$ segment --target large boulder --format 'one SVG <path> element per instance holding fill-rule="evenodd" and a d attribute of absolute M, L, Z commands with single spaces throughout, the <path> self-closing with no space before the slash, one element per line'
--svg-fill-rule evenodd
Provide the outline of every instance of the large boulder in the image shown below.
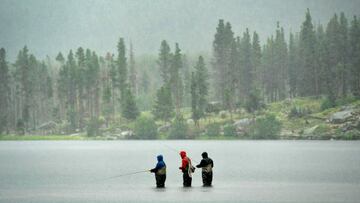
<path fill-rule="evenodd" d="M 250 126 L 253 122 L 253 120 L 251 119 L 245 118 L 243 119 L 242 119 L 235 121 L 233 125 L 235 126 L 237 134 L 238 135 L 240 136 L 245 134 Z"/>
<path fill-rule="evenodd" d="M 240 127 L 243 128 L 249 126 L 251 123 L 252 125 L 252 119 L 247 118 L 243 118 L 245 119 L 242 119 L 235 121 L 233 125 L 238 128 Z"/>
<path fill-rule="evenodd" d="M 337 112 L 331 115 L 329 119 L 330 122 L 336 124 L 344 123 L 345 122 L 352 117 L 353 110 L 346 110 L 338 112 Z"/>
<path fill-rule="evenodd" d="M 164 125 L 159 127 L 157 130 L 159 133 L 164 132 L 166 132 L 170 130 L 171 124 L 166 124 Z"/>
<path fill-rule="evenodd" d="M 193 119 L 187 119 L 186 123 L 189 125 L 194 125 L 195 123 Z"/>
<path fill-rule="evenodd" d="M 305 129 L 303 134 L 306 135 L 314 135 L 315 130 L 320 126 L 318 125 L 316 125 L 310 128 Z"/>
<path fill-rule="evenodd" d="M 48 121 L 50 122 L 46 122 L 44 123 L 39 126 L 38 127 L 39 130 L 48 130 L 57 129 L 55 128 L 59 125 L 57 123 L 53 121 Z"/>
<path fill-rule="evenodd" d="M 126 131 L 124 131 L 119 134 L 122 136 L 117 138 L 130 138 L 134 136 L 134 132 L 130 130 Z"/>

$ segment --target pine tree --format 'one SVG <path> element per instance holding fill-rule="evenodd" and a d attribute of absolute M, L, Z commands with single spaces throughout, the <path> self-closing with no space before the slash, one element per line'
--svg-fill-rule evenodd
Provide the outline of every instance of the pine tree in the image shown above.
<path fill-rule="evenodd" d="M 129 73 L 130 73 L 129 77 L 130 87 L 133 94 L 136 95 L 138 94 L 137 85 L 137 73 L 136 69 L 135 60 L 134 56 L 132 43 L 130 43 L 130 48 L 129 65 Z"/>
<path fill-rule="evenodd" d="M 18 120 L 19 122 L 24 124 L 25 132 L 29 127 L 30 117 L 30 113 L 32 89 L 31 78 L 30 73 L 31 75 L 30 59 L 26 45 L 19 53 L 15 64 L 16 70 L 16 78 L 17 82 L 19 85 L 19 98 L 20 96 L 22 102 L 20 103 L 21 107 L 21 115 L 20 115 Z"/>
<path fill-rule="evenodd" d="M 252 44 L 252 52 L 251 54 L 252 60 L 255 83 L 258 83 L 254 85 L 257 87 L 258 87 L 262 84 L 260 84 L 261 78 L 261 58 L 262 56 L 260 43 L 259 39 L 259 35 L 255 32 L 253 33 Z"/>
<path fill-rule="evenodd" d="M 116 89 L 118 88 L 117 79 L 118 77 L 116 64 L 114 60 L 114 55 L 109 53 L 107 54 L 106 60 L 108 61 L 109 71 L 111 82 L 111 88 L 112 106 L 112 110 L 113 116 L 117 110 L 116 106 L 116 102 L 117 94 Z"/>
<path fill-rule="evenodd" d="M 214 76 L 214 84 L 213 82 L 215 93 L 215 97 L 220 99 L 223 105 L 227 102 L 225 96 L 225 92 L 224 90 L 228 88 L 233 81 L 229 78 L 228 69 L 229 68 L 228 64 L 231 53 L 232 45 L 234 41 L 234 35 L 232 31 L 231 25 L 228 21 L 225 25 L 224 20 L 220 19 L 218 25 L 216 29 L 216 33 L 214 37 L 213 46 L 213 50 L 214 60 L 213 64 Z"/>
<path fill-rule="evenodd" d="M 228 80 L 225 85 L 225 90 L 226 94 L 224 94 L 224 97 L 226 101 L 223 105 L 231 114 L 235 107 L 236 101 L 237 98 L 240 103 L 243 96 L 243 89 L 241 88 L 242 76 L 241 70 L 240 63 L 241 56 L 239 52 L 240 42 L 239 38 L 237 38 L 238 41 L 233 40 L 231 47 L 231 50 L 229 59 L 226 70 L 226 74 L 228 78 L 227 80 Z M 232 97 L 228 97 L 228 94 L 234 95 Z M 235 96 L 237 95 L 238 97 Z"/>
<path fill-rule="evenodd" d="M 326 94 L 327 90 L 326 84 L 327 78 L 326 79 L 327 69 L 327 48 L 325 32 L 324 31 L 322 25 L 317 26 L 316 37 L 316 43 L 317 41 L 315 53 L 316 55 L 316 65 L 319 71 L 318 83 L 319 85 L 319 94 Z"/>
<path fill-rule="evenodd" d="M 160 119 L 164 121 L 169 121 L 171 117 L 172 118 L 174 113 L 173 106 L 172 102 L 171 91 L 169 86 L 163 86 L 157 91 L 155 104 L 153 109 L 152 112 L 156 119 Z"/>
<path fill-rule="evenodd" d="M 122 95 L 125 91 L 127 84 L 127 67 L 126 50 L 123 37 L 122 39 L 121 37 L 120 39 L 117 46 L 118 50 L 117 64 L 118 66 L 118 86 L 120 91 L 120 95 L 122 98 Z"/>
<path fill-rule="evenodd" d="M 60 65 L 63 65 L 65 61 L 65 60 L 61 52 L 60 51 L 56 57 L 56 60 L 60 63 L 62 64 Z"/>
<path fill-rule="evenodd" d="M 68 105 L 67 114 L 68 120 L 70 123 L 70 131 L 73 132 L 78 128 L 77 124 L 78 118 L 76 102 L 77 102 L 77 91 L 76 93 L 77 87 L 77 80 L 76 76 L 77 70 L 76 64 L 72 50 L 70 50 L 67 60 L 66 65 L 68 70 L 67 83 L 68 81 L 67 89 L 68 87 L 67 94 L 67 107 Z"/>
<path fill-rule="evenodd" d="M 157 63 L 159 67 L 161 78 L 162 76 L 163 84 L 169 85 L 168 84 L 170 80 L 170 68 L 172 61 L 172 56 L 170 48 L 166 40 L 163 40 L 161 43 L 160 50 L 158 58 Z"/>
<path fill-rule="evenodd" d="M 208 74 L 207 70 L 205 66 L 204 60 L 202 56 L 201 57 L 200 55 L 197 63 L 195 67 L 195 73 L 193 72 L 191 76 L 191 101 L 192 113 L 192 117 L 194 121 L 197 126 L 199 125 L 198 120 L 204 117 L 205 115 L 205 109 L 207 104 L 208 88 Z"/>
<path fill-rule="evenodd" d="M 140 85 L 141 89 L 141 92 L 145 94 L 148 93 L 150 86 L 149 88 L 150 84 L 150 81 L 148 73 L 145 69 L 144 71 L 142 71 L 141 81 Z"/>
<path fill-rule="evenodd" d="M 183 86 L 182 79 L 180 74 L 180 70 L 182 67 L 182 55 L 178 43 L 176 43 L 175 46 L 175 52 L 172 58 L 172 60 L 170 68 L 170 81 L 169 79 L 173 100 L 175 105 L 176 113 L 179 114 L 182 103 L 183 93 Z"/>
<path fill-rule="evenodd" d="M 191 74 L 191 91 L 190 89 L 191 95 L 191 102 L 192 118 L 194 121 L 196 126 L 198 126 L 198 121 L 200 118 L 200 113 L 198 107 L 198 99 L 199 101 L 198 89 L 197 84 L 198 86 L 196 79 L 195 74 L 193 71 Z"/>
<path fill-rule="evenodd" d="M 312 20 L 309 9 L 307 9 L 306 18 L 302 25 L 300 33 L 299 44 L 299 60 L 300 64 L 298 92 L 300 96 L 305 96 L 316 95 L 318 88 L 316 83 L 316 79 L 315 54 L 315 50 L 316 38 L 313 23 L 312 25 Z"/>
<path fill-rule="evenodd" d="M 289 42 L 289 54 L 288 73 L 288 77 L 289 85 L 290 91 L 289 89 L 290 97 L 292 98 L 297 96 L 298 75 L 298 69 L 297 58 L 298 54 L 297 51 L 297 45 L 293 33 L 290 33 Z"/>
<path fill-rule="evenodd" d="M 358 98 L 360 98 L 360 23 L 356 16 L 354 16 L 352 22 L 351 21 L 351 26 L 349 34 L 350 42 L 350 49 L 349 53 L 351 68 L 350 72 L 351 74 L 350 83 L 351 81 L 351 91 L 354 96 Z"/>
<path fill-rule="evenodd" d="M 279 24 L 278 22 L 277 27 L 274 47 L 275 51 L 274 60 L 275 62 L 276 72 L 274 73 L 276 78 L 276 95 L 277 99 L 283 100 L 287 96 L 286 93 L 287 72 L 288 54 L 287 46 L 284 35 L 284 31 L 282 27 L 280 28 Z"/>
<path fill-rule="evenodd" d="M 240 88 L 242 89 L 243 97 L 243 101 L 247 100 L 249 97 L 250 93 L 254 87 L 253 81 L 255 80 L 254 73 L 255 73 L 254 68 L 252 61 L 252 47 L 250 34 L 248 29 L 245 30 L 247 31 L 243 33 L 243 38 L 242 36 L 239 49 L 240 57 L 241 55 L 240 62 Z"/>
<path fill-rule="evenodd" d="M 187 55 L 183 55 L 182 59 L 183 59 L 182 65 L 183 63 L 182 74 L 184 83 L 183 96 L 183 105 L 187 107 L 191 105 L 191 80 L 190 65 L 187 57 L 185 56 Z"/>
<path fill-rule="evenodd" d="M 7 61 L 6 60 L 6 52 L 4 48 L 1 48 L 0 51 L 0 136 L 3 132 L 8 130 L 8 123 L 10 102 L 10 88 L 9 86 L 10 78 Z"/>
<path fill-rule="evenodd" d="M 339 69 L 340 63 L 340 56 L 339 52 L 340 44 L 340 24 L 339 24 L 337 15 L 335 14 L 331 20 L 329 22 L 326 29 L 326 40 L 327 54 L 326 58 L 327 64 L 327 69 L 325 73 L 326 74 L 325 78 L 326 84 L 326 93 L 332 104 L 333 103 L 334 104 L 338 94 L 338 86 L 341 79 L 340 75 L 337 74 Z"/>
<path fill-rule="evenodd" d="M 349 36 L 348 29 L 348 22 L 346 18 L 344 13 L 343 12 L 340 14 L 339 31 L 339 39 L 340 37 L 339 52 L 340 56 L 339 61 L 339 66 L 340 70 L 338 71 L 340 76 L 340 82 L 339 80 L 340 87 L 339 91 L 342 96 L 346 98 L 348 90 L 349 72 L 349 57 L 348 59 L 349 53 L 349 41 L 348 34 Z"/>
<path fill-rule="evenodd" d="M 268 38 L 266 44 L 263 49 L 262 66 L 263 74 L 262 72 L 263 78 L 264 89 L 267 99 L 267 101 L 273 102 L 277 100 L 277 96 L 276 87 L 277 87 L 276 80 L 276 72 L 277 70 L 275 64 L 275 48 L 274 44 L 275 44 L 273 36 L 270 37 L 272 38 Z"/>
<path fill-rule="evenodd" d="M 76 80 L 78 93 L 78 97 L 79 121 L 79 126 L 80 130 L 82 130 L 84 126 L 84 121 L 85 111 L 84 107 L 85 95 L 84 95 L 86 80 L 85 76 L 86 72 L 86 65 L 84 49 L 81 47 L 80 46 L 77 50 L 76 54 L 77 62 L 77 66 L 78 66 L 76 74 Z"/>
<path fill-rule="evenodd" d="M 124 93 L 122 103 L 121 101 L 122 109 L 121 107 L 122 112 L 122 116 L 127 119 L 131 120 L 135 120 L 140 114 L 135 102 L 135 99 L 129 87 L 127 87 Z"/>

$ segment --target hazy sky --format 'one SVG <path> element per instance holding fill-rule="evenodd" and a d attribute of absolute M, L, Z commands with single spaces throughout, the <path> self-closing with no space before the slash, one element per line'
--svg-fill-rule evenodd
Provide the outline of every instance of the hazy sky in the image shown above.
<path fill-rule="evenodd" d="M 344 11 L 348 17 L 360 14 L 360 0 L 226 0 L 140 0 L 10 0 L 0 0 L 0 47 L 6 47 L 10 60 L 14 60 L 19 50 L 26 44 L 32 53 L 41 58 L 47 55 L 54 57 L 59 51 L 66 52 L 70 49 L 75 49 L 80 46 L 93 49 L 103 56 L 107 51 L 114 52 L 119 37 L 124 37 L 128 43 L 132 40 L 136 56 L 146 53 L 157 54 L 161 40 L 166 39 L 170 42 L 172 47 L 174 42 L 179 42 L 184 52 L 193 53 L 211 51 L 212 41 L 218 21 L 221 18 L 231 22 L 234 32 L 239 36 L 248 26 L 251 31 L 257 30 L 262 40 L 274 32 L 277 20 L 283 26 L 287 32 L 291 29 L 296 32 L 304 18 L 306 8 L 310 8 L 315 23 L 321 22 L 325 23 L 336 12 Z"/>

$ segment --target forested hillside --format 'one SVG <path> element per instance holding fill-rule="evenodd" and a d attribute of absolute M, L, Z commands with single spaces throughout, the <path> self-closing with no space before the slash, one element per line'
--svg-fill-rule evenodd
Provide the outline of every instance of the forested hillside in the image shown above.
<path fill-rule="evenodd" d="M 272 103 L 307 97 L 318 100 L 322 111 L 336 107 L 344 100 L 356 102 L 360 96 L 360 23 L 357 16 L 348 16 L 344 13 L 335 14 L 325 25 L 314 22 L 308 9 L 299 30 L 284 30 L 280 23 L 275 23 L 273 35 L 267 37 L 267 41 L 261 42 L 261 33 L 247 29 L 240 33 L 233 33 L 233 26 L 238 26 L 235 21 L 231 23 L 221 19 L 214 27 L 213 49 L 202 55 L 184 54 L 179 43 L 170 44 L 165 40 L 159 42 L 158 56 L 149 55 L 138 57 L 132 47 L 142 45 L 135 42 L 125 43 L 129 40 L 120 37 L 114 44 L 117 48 L 117 52 L 100 56 L 96 51 L 86 47 L 79 47 L 64 53 L 59 52 L 56 58 L 37 59 L 31 52 L 31 47 L 24 46 L 19 52 L 15 61 L 7 61 L 5 48 L 0 50 L 0 134 L 55 134 L 59 135 L 84 134 L 91 136 L 119 135 L 118 138 L 142 138 L 146 139 L 163 138 L 196 138 L 205 134 L 211 134 L 211 128 L 219 128 L 214 124 L 218 118 L 228 115 L 231 122 L 221 126 L 222 133 L 236 131 L 230 123 L 238 118 L 250 118 L 256 123 L 249 132 L 254 132 L 261 128 L 261 122 L 280 127 L 267 137 L 258 138 L 271 138 L 275 134 L 279 134 L 284 123 L 274 110 Z M 295 107 L 291 110 L 294 115 L 305 113 Z M 239 136 L 236 132 L 233 137 Z"/>

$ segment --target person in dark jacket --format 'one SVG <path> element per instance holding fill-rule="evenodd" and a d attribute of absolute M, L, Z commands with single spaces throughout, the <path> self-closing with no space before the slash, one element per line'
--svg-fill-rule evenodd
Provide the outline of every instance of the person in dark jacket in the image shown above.
<path fill-rule="evenodd" d="M 202 174 L 203 186 L 206 187 L 211 186 L 213 177 L 213 172 L 212 168 L 214 167 L 213 161 L 210 157 L 209 159 L 207 152 L 203 152 L 202 154 L 202 158 L 203 158 L 200 163 L 195 167 L 200 168 L 202 168 Z"/>
<path fill-rule="evenodd" d="M 180 167 L 179 168 L 183 173 L 183 186 L 186 187 L 191 187 L 192 179 L 192 174 L 194 171 L 194 169 L 191 163 L 191 159 L 186 156 L 186 152 L 185 151 L 181 151 L 180 154 L 182 161 L 182 163 Z"/>
<path fill-rule="evenodd" d="M 158 161 L 155 167 L 156 168 L 151 169 L 150 172 L 155 173 L 156 184 L 157 188 L 163 188 L 165 187 L 166 175 L 166 165 L 164 161 L 163 162 L 163 157 L 162 155 L 158 155 L 157 157 L 157 161 Z"/>

